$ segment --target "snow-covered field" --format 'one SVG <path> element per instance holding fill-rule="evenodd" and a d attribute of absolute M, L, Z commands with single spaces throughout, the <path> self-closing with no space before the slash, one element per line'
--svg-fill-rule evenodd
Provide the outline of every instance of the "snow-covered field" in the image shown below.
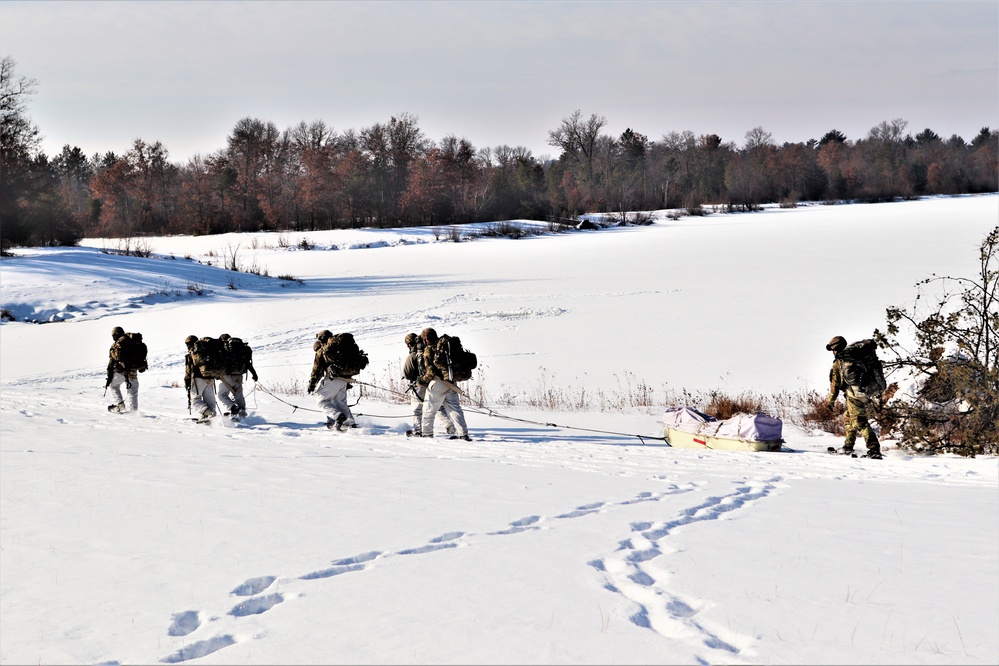
<path fill-rule="evenodd" d="M 659 663 L 994 664 L 999 662 L 999 469 L 996 458 L 911 457 L 884 441 L 885 460 L 846 459 L 824 453 L 841 439 L 783 424 L 788 453 L 742 453 L 671 448 L 658 439 L 661 406 L 632 406 L 640 393 L 662 402 L 686 392 L 824 393 L 831 356 L 823 347 L 834 334 L 857 340 L 884 326 L 884 309 L 913 301 L 916 281 L 934 274 L 975 275 L 979 244 L 999 218 L 999 195 L 867 205 L 811 206 L 565 234 L 449 243 L 430 229 L 370 230 L 149 239 L 153 259 L 100 253 L 115 241 L 91 241 L 78 248 L 26 249 L 0 261 L 0 304 L 19 319 L 0 326 L 0 658 L 3 664 L 272 663 Z M 428 327 L 459 336 L 479 357 L 474 403 L 463 398 L 473 442 L 406 439 L 409 405 L 380 399 L 374 388 L 400 388 L 405 334 Z M 259 378 L 243 423 L 192 424 L 183 387 L 184 337 L 227 333 L 251 342 Z M 316 331 L 351 331 L 372 360 L 349 395 L 361 428 L 342 435 L 325 430 L 313 398 L 296 392 L 308 379 Z M 151 368 L 141 376 L 138 414 L 109 415 L 103 388 L 111 328 L 143 332 Z M 586 400 L 584 410 L 541 411 L 526 405 L 552 395 Z M 233 260 L 266 275 L 230 272 L 216 266 Z"/>

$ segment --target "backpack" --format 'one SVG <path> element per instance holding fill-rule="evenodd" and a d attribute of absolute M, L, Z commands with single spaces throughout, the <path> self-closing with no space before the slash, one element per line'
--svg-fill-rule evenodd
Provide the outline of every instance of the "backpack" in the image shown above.
<path fill-rule="evenodd" d="M 872 396 L 878 396 L 886 390 L 887 386 L 882 363 L 876 354 L 876 343 L 871 338 L 850 344 L 839 353 L 838 357 L 841 362 L 843 383 L 857 392 Z"/>
<path fill-rule="evenodd" d="M 123 334 L 114 343 L 111 350 L 111 357 L 118 366 L 124 368 L 126 372 L 135 370 L 143 372 L 147 369 L 147 348 L 142 339 L 141 333 L 130 333 Z"/>
<path fill-rule="evenodd" d="M 448 363 L 449 375 L 449 381 L 455 382 L 470 380 L 473 371 L 477 366 L 477 358 L 475 354 L 463 348 L 460 338 L 456 336 L 442 335 L 438 343 L 438 349 L 442 350 Z"/>
<path fill-rule="evenodd" d="M 424 345 L 421 338 L 420 340 L 418 337 L 414 351 L 410 352 L 403 364 L 403 378 L 411 382 L 419 381 L 425 372 L 425 364 L 423 355 Z"/>
<path fill-rule="evenodd" d="M 240 375 L 246 373 L 252 364 L 252 348 L 239 338 L 232 337 L 225 341 L 226 363 L 226 373 L 232 375 Z"/>
<path fill-rule="evenodd" d="M 336 375 L 349 377 L 357 374 L 367 366 L 369 361 L 366 353 L 360 350 L 351 333 L 339 333 L 329 338 L 319 351 L 325 361 L 333 370 Z"/>
<path fill-rule="evenodd" d="M 226 374 L 226 354 L 224 344 L 220 339 L 208 337 L 202 337 L 192 344 L 190 352 L 192 362 L 203 378 L 214 379 L 220 378 Z"/>

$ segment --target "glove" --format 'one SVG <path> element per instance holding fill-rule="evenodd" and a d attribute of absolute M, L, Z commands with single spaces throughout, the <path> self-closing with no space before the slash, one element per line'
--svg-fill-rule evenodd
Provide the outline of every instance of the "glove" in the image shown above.
<path fill-rule="evenodd" d="M 258 376 L 255 372 L 253 373 L 252 374 L 252 378 L 254 382 L 257 382 L 258 380 Z"/>
<path fill-rule="evenodd" d="M 313 393 L 315 389 L 315 385 L 310 383 L 307 389 L 307 393 L 310 394 L 312 394 Z"/>

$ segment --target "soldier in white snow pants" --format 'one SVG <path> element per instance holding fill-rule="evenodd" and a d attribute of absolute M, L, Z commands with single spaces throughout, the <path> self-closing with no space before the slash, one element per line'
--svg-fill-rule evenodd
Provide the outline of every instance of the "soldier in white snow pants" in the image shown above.
<path fill-rule="evenodd" d="M 326 413 L 328 427 L 334 428 L 338 430 L 344 427 L 354 427 L 355 421 L 346 400 L 346 393 L 349 383 L 343 378 L 338 376 L 334 377 L 324 374 L 315 388 L 318 406 Z"/>
<path fill-rule="evenodd" d="M 434 432 L 434 425 L 438 411 L 442 408 L 447 417 L 454 426 L 457 436 L 463 439 L 468 439 L 468 431 L 463 412 L 460 406 L 458 393 L 450 383 L 437 379 L 433 379 L 427 388 L 423 409 L 421 434 L 426 437 L 432 437 Z"/>
<path fill-rule="evenodd" d="M 109 411 L 124 411 L 125 403 L 122 388 L 124 384 L 128 400 L 128 409 L 133 412 L 138 411 L 138 401 L 139 381 L 137 371 L 133 370 L 124 372 L 114 372 L 109 386 L 115 399 L 115 404 L 108 407 Z"/>

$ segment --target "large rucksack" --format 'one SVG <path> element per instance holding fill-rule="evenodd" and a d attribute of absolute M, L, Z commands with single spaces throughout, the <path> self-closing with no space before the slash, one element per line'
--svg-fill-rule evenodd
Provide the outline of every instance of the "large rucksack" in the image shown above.
<path fill-rule="evenodd" d="M 403 364 L 403 378 L 411 382 L 419 382 L 425 373 L 425 364 L 423 352 L 424 348 L 424 344 L 421 338 L 417 338 L 414 350 L 410 352 Z"/>
<path fill-rule="evenodd" d="M 876 353 L 877 346 L 874 340 L 868 339 L 850 344 L 839 353 L 838 357 L 841 362 L 843 382 L 855 392 L 862 393 L 868 396 L 879 396 L 887 389 L 887 383 L 884 375 L 882 363 Z"/>
<path fill-rule="evenodd" d="M 203 337 L 194 342 L 191 347 L 190 352 L 193 365 L 197 367 L 202 378 L 217 379 L 223 377 L 227 372 L 225 347 L 223 341 L 217 338 Z"/>
<path fill-rule="evenodd" d="M 232 337 L 225 340 L 226 364 L 226 373 L 232 375 L 240 375 L 246 373 L 252 364 L 252 348 L 239 338 Z"/>
<path fill-rule="evenodd" d="M 319 351 L 323 358 L 337 376 L 350 377 L 357 374 L 367 366 L 369 361 L 366 353 L 359 348 L 351 333 L 339 333 L 328 338 Z"/>
<path fill-rule="evenodd" d="M 137 371 L 144 372 L 147 368 L 147 348 L 142 339 L 141 333 L 134 333 L 130 332 L 120 336 L 114 343 L 111 350 L 111 357 L 115 363 L 126 371 Z"/>
<path fill-rule="evenodd" d="M 438 350 L 442 351 L 448 366 L 449 375 L 448 380 L 453 382 L 470 380 L 472 372 L 477 366 L 477 358 L 474 353 L 463 348 L 460 338 L 456 336 L 450 336 L 445 334 L 438 340 Z"/>

